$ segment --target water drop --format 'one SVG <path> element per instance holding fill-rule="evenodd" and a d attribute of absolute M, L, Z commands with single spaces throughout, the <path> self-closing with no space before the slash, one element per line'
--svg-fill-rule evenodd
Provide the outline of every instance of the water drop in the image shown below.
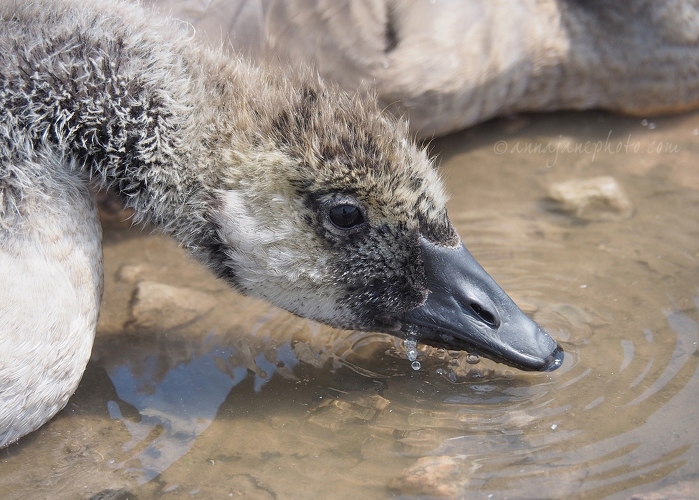
<path fill-rule="evenodd" d="M 412 369 L 416 371 L 420 370 L 421 366 L 421 363 L 418 361 L 413 361 L 411 365 Z"/>
<path fill-rule="evenodd" d="M 410 330 L 407 337 L 404 341 L 403 344 L 406 351 L 406 355 L 408 359 L 412 364 L 413 369 L 417 371 L 420 367 L 420 364 L 417 360 L 419 354 L 417 349 L 418 339 L 417 335 L 415 334 L 414 330 Z M 416 366 L 416 362 L 417 364 L 417 369 Z"/>

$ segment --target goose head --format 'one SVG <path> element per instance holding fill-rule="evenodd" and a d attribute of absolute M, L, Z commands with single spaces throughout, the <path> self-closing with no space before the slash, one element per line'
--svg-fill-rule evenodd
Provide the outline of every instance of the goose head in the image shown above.
<path fill-rule="evenodd" d="M 263 298 L 293 313 L 340 328 L 384 332 L 404 338 L 415 334 L 422 342 L 447 349 L 468 350 L 525 370 L 551 370 L 559 367 L 564 353 L 554 339 L 521 311 L 468 252 L 447 216 L 445 187 L 426 151 L 410 140 L 407 123 L 385 115 L 375 106 L 346 95 L 334 94 L 320 83 L 297 91 L 266 113 L 258 113 L 256 138 L 239 142 L 253 145 L 245 149 L 224 147 L 209 217 L 217 235 L 208 252 L 209 264 L 239 291 Z"/>

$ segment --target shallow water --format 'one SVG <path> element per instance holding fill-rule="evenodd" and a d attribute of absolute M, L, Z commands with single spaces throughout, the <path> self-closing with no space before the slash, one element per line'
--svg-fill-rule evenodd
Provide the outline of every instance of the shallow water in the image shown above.
<path fill-rule="evenodd" d="M 113 220 L 105 223 L 106 288 L 94 354 L 80 388 L 63 412 L 41 429 L 0 453 L 0 488 L 3 498 L 87 498 L 103 490 L 126 489 L 138 497 L 365 498 L 444 496 L 458 498 L 622 498 L 682 481 L 699 479 L 699 352 L 699 114 L 643 121 L 597 113 L 571 113 L 504 118 L 431 143 L 452 196 L 449 214 L 471 252 L 518 304 L 558 339 L 567 353 L 562 367 L 554 373 L 525 373 L 487 361 L 418 346 L 419 371 L 413 369 L 400 342 L 387 336 L 331 330 L 230 292 L 167 239 Z M 551 183 L 613 175 L 634 205 L 633 215 L 586 221 L 562 212 L 546 197 Z"/>

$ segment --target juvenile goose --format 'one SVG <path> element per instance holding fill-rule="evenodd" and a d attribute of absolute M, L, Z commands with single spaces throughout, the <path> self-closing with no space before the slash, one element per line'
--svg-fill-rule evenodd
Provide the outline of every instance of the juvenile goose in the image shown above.
<path fill-rule="evenodd" d="M 250 65 L 244 60 L 196 46 L 181 26 L 155 19 L 134 5 L 108 0 L 9 0 L 0 5 L 0 447 L 40 427 L 65 405 L 78 383 L 90 355 L 99 308 L 102 282 L 100 229 L 89 182 L 114 189 L 139 221 L 154 224 L 173 237 L 239 292 L 259 296 L 296 314 L 343 328 L 381 331 L 404 337 L 412 333 L 428 343 L 454 349 L 472 348 L 485 355 L 527 370 L 552 370 L 560 364 L 563 353 L 555 341 L 516 307 L 466 250 L 446 215 L 444 189 L 426 152 L 410 141 L 406 124 L 381 113 L 375 101 L 348 96 L 307 73 L 289 77 Z"/>

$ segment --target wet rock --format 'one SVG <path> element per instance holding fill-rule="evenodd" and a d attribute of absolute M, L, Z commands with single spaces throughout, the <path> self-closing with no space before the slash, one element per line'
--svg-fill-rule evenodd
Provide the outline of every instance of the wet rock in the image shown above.
<path fill-rule="evenodd" d="M 558 208 L 581 220 L 589 221 L 610 220 L 618 220 L 630 217 L 633 212 L 633 206 L 616 180 L 612 177 L 603 176 L 584 180 L 576 179 L 560 183 L 552 184 L 549 188 L 549 197 L 558 204 Z"/>
<path fill-rule="evenodd" d="M 448 456 L 431 456 L 418 459 L 414 465 L 404 470 L 403 474 L 391 481 L 390 487 L 405 495 L 413 497 L 423 496 L 434 497 L 457 497 L 469 482 L 469 473 L 465 468 L 464 464 Z"/>
<path fill-rule="evenodd" d="M 675 484 L 650 493 L 645 493 L 635 494 L 627 498 L 627 500 L 699 500 L 699 481 L 688 481 Z"/>
<path fill-rule="evenodd" d="M 141 281 L 137 286 L 131 309 L 132 316 L 138 326 L 150 329 L 170 329 L 190 322 L 205 314 L 215 306 L 217 301 L 214 296 L 191 288 L 170 286 L 165 284 L 148 281 Z"/>

